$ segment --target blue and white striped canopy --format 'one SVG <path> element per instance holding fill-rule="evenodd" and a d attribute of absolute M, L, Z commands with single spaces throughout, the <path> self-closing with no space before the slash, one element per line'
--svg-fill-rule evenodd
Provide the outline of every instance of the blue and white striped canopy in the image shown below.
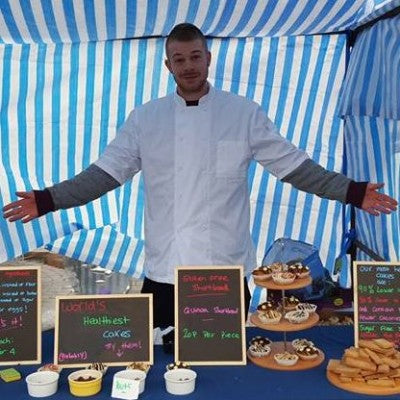
<path fill-rule="evenodd" d="M 329 169 L 341 171 L 346 161 L 344 150 L 344 123 L 336 111 L 347 67 L 347 30 L 357 28 L 361 22 L 371 20 L 398 6 L 400 1 L 294 0 L 164 0 L 61 0 L 1 0 L 0 5 L 0 207 L 15 199 L 14 191 L 42 188 L 73 176 L 94 161 L 112 138 L 132 107 L 174 91 L 174 81 L 163 66 L 165 36 L 176 23 L 187 21 L 195 23 L 209 36 L 209 46 L 213 56 L 209 80 L 214 86 L 243 95 L 258 102 L 280 129 L 282 134 L 309 153 L 313 159 Z M 144 238 L 143 231 L 143 184 L 140 174 L 124 186 L 83 207 L 52 213 L 27 224 L 9 223 L 0 217 L 0 263 L 43 245 L 54 251 L 136 276 L 142 275 Z M 331 271 L 338 252 L 346 219 L 342 205 L 300 192 L 276 180 L 254 163 L 249 169 L 249 189 L 251 205 L 251 230 L 259 261 L 274 240 L 282 236 L 305 241 L 318 247 L 324 264 Z"/>
<path fill-rule="evenodd" d="M 375 18 L 397 6 L 398 1 L 386 0 L 254 0 L 66 0 L 59 1 L 49 0 L 2 0 L 0 4 L 0 40 L 4 43 L 80 43 L 159 36 L 166 36 L 175 24 L 184 21 L 195 23 L 207 36 L 220 37 L 278 37 L 342 32 Z"/>

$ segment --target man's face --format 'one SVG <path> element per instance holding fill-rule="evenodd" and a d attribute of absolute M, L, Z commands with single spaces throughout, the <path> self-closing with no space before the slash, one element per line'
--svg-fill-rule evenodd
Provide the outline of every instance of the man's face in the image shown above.
<path fill-rule="evenodd" d="M 188 100 L 194 100 L 195 97 L 199 98 L 207 92 L 207 85 L 208 69 L 211 58 L 210 52 L 206 50 L 200 38 L 192 41 L 172 41 L 168 44 L 167 51 L 167 59 L 165 63 L 170 72 L 172 73 L 178 86 L 178 93 Z"/>

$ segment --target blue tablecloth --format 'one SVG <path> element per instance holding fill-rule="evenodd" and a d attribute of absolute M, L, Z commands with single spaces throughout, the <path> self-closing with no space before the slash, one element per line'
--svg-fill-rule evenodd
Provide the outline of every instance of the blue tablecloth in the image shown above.
<path fill-rule="evenodd" d="M 265 399 L 272 400 L 332 400 L 347 399 L 356 400 L 376 398 L 381 396 L 374 396 L 360 395 L 342 390 L 330 384 L 326 377 L 326 364 L 330 358 L 340 358 L 345 348 L 353 344 L 353 329 L 349 326 L 340 326 L 332 327 L 318 326 L 305 331 L 288 333 L 286 339 L 291 340 L 297 337 L 305 337 L 313 341 L 325 354 L 325 362 L 318 367 L 310 370 L 300 371 L 277 371 L 261 368 L 249 362 L 246 366 L 192 366 L 198 375 L 195 392 L 186 396 L 174 396 L 166 393 L 163 375 L 167 364 L 173 361 L 173 355 L 164 353 L 161 346 L 156 346 L 154 354 L 154 364 L 147 375 L 145 392 L 138 398 L 145 400 L 175 399 L 180 398 L 190 400 L 216 399 L 221 400 Z M 0 399 L 5 400 L 17 400 L 29 398 L 24 379 L 16 382 L 6 383 L 0 382 Z M 77 399 L 69 392 L 67 376 L 72 371 L 65 368 L 60 375 L 58 392 L 51 399 Z M 93 399 L 110 399 L 113 374 L 123 368 L 115 367 L 109 369 L 103 381 L 102 390 L 98 395 L 89 398 Z M 54 337 L 52 331 L 43 332 L 43 363 L 52 362 Z M 247 328 L 247 336 L 248 340 L 256 335 L 267 336 L 273 340 L 283 340 L 283 333 L 266 331 L 256 328 Z M 39 367 L 35 366 L 20 366 L 16 367 L 25 377 Z M 385 399 L 400 399 L 400 395 L 384 396 Z"/>

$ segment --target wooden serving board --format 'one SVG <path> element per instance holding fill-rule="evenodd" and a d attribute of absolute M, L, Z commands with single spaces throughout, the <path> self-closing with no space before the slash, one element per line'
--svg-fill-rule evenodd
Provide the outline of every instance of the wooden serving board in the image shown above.
<path fill-rule="evenodd" d="M 276 324 L 266 324 L 261 322 L 258 316 L 257 312 L 250 316 L 250 321 L 255 325 L 263 329 L 274 331 L 296 331 L 308 329 L 312 327 L 318 323 L 319 319 L 319 315 L 316 313 L 312 313 L 309 318 L 305 322 L 298 324 L 292 323 L 287 320 L 283 317 L 282 317 L 280 322 Z"/>
<path fill-rule="evenodd" d="M 398 384 L 394 387 L 381 387 L 369 385 L 365 383 L 359 382 L 355 382 L 345 383 L 340 381 L 337 374 L 327 370 L 327 378 L 331 384 L 344 390 L 356 393 L 381 396 L 386 395 L 400 394 L 400 385 Z"/>
<path fill-rule="evenodd" d="M 259 286 L 267 288 L 273 290 L 286 290 L 297 289 L 302 288 L 308 286 L 312 283 L 312 279 L 310 276 L 305 278 L 299 279 L 295 279 L 294 283 L 284 285 L 280 284 L 276 284 L 272 279 L 272 278 L 268 280 L 258 280 L 256 277 L 254 280 L 255 284 Z"/>
<path fill-rule="evenodd" d="M 284 366 L 277 363 L 274 358 L 274 354 L 281 353 L 285 351 L 285 342 L 274 342 L 270 345 L 271 349 L 271 353 L 265 357 L 255 357 L 251 356 L 248 351 L 248 358 L 255 364 L 261 367 L 276 370 L 287 371 L 291 371 L 304 370 L 314 368 L 318 366 L 323 362 L 325 358 L 324 353 L 320 350 L 318 357 L 312 360 L 305 360 L 299 359 L 295 365 L 291 366 Z M 290 342 L 286 342 L 286 351 L 294 353 L 295 351 Z"/>

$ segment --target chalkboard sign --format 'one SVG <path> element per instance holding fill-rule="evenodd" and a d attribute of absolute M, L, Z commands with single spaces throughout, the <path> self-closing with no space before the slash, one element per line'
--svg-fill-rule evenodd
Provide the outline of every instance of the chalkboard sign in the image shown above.
<path fill-rule="evenodd" d="M 355 320 L 355 343 L 358 344 L 358 339 L 371 339 L 383 337 L 390 341 L 394 342 L 400 347 L 400 263 L 380 262 L 354 262 L 354 298 Z"/>
<path fill-rule="evenodd" d="M 152 294 L 139 294 L 137 295 L 97 295 L 63 296 L 56 297 L 56 316 L 55 341 L 54 363 L 68 367 L 83 366 L 96 362 L 102 362 L 108 365 L 127 365 L 135 361 L 153 363 Z"/>
<path fill-rule="evenodd" d="M 242 268 L 238 266 L 228 267 L 177 267 L 176 271 L 175 298 L 175 360 L 188 362 L 195 365 L 242 365 L 246 364 L 245 345 L 244 297 L 244 282 Z"/>
<path fill-rule="evenodd" d="M 39 267 L 2 267 L 0 269 L 0 365 L 25 364 L 30 364 L 41 363 L 41 318 L 40 307 L 41 289 L 40 271 Z"/>

